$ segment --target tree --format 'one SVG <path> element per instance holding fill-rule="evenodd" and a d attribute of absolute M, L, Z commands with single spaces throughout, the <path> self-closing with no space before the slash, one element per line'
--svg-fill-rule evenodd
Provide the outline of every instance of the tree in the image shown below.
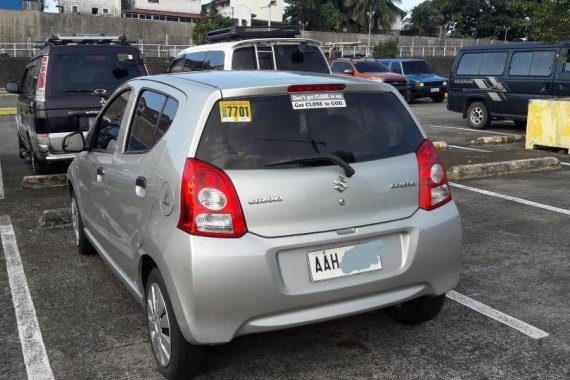
<path fill-rule="evenodd" d="M 340 11 L 332 1 L 330 0 L 320 6 L 321 29 L 325 31 L 339 30 L 342 24 L 346 22 L 346 18 L 344 14 Z"/>
<path fill-rule="evenodd" d="M 372 22 L 372 29 L 375 33 L 380 29 L 385 31 L 389 31 L 399 12 L 400 12 L 394 3 L 400 3 L 402 0 L 345 0 L 344 3 L 345 7 L 348 11 L 349 16 L 359 25 L 363 31 L 367 29 L 370 23 L 369 12 L 373 11 Z"/>
<path fill-rule="evenodd" d="M 570 0 L 511 0 L 509 4 L 509 9 L 517 16 L 513 23 L 517 27 L 521 28 L 527 35 L 531 39 L 549 42 L 570 39 Z"/>
<path fill-rule="evenodd" d="M 222 28 L 229 27 L 233 25 L 233 21 L 229 18 L 218 14 L 215 8 L 210 7 L 210 11 L 202 11 L 201 14 L 202 18 L 197 22 L 193 30 L 192 38 L 195 45 L 201 45 L 206 43 L 206 34 L 210 31 Z"/>
<path fill-rule="evenodd" d="M 302 25 L 302 29 L 307 29 L 316 30 L 320 27 L 321 17 L 321 13 L 320 13 L 322 1 L 320 0 L 287 0 L 288 6 L 285 11 L 285 18 L 290 20 L 290 23 L 297 25 Z"/>
<path fill-rule="evenodd" d="M 403 34 L 422 36 L 432 36 L 437 35 L 442 16 L 440 14 L 438 10 L 431 1 L 424 1 L 414 8 L 412 10 L 409 18 L 406 19 L 402 30 Z"/>

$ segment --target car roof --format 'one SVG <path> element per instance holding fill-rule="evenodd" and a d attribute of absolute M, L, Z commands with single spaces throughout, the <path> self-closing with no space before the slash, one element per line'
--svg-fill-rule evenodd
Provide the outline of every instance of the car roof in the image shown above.
<path fill-rule="evenodd" d="M 543 48 L 556 47 L 563 47 L 570 46 L 570 41 L 561 41 L 552 44 L 548 44 L 543 42 L 512 42 L 496 44 L 473 45 L 461 47 L 461 51 L 483 50 L 487 50 L 491 49 L 493 50 L 504 49 L 514 49 L 512 48 L 521 49 Z"/>
<path fill-rule="evenodd" d="M 426 61 L 425 59 L 409 58 L 381 58 L 378 60 L 383 61 L 393 61 L 400 62 L 417 61 Z"/>
<path fill-rule="evenodd" d="M 252 43 L 283 42 L 290 43 L 299 42 L 297 43 L 309 42 L 313 43 L 319 46 L 322 44 L 319 41 L 311 39 L 303 38 L 262 38 L 258 39 L 250 39 L 234 41 L 227 41 L 195 46 L 184 49 L 181 53 L 196 51 L 209 50 L 232 48 L 241 45 L 248 45 Z"/>
<path fill-rule="evenodd" d="M 377 86 L 378 83 L 365 81 L 348 77 L 320 74 L 300 72 L 274 71 L 261 71 L 257 70 L 249 71 L 221 71 L 184 72 L 140 77 L 134 80 L 154 81 L 166 84 L 184 91 L 191 92 L 196 83 L 222 90 L 248 88 L 275 87 L 279 86 L 297 84 L 351 84 Z"/>

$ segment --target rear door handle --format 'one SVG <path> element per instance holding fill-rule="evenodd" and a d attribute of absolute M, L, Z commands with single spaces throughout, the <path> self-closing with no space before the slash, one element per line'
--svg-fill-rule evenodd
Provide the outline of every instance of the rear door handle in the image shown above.
<path fill-rule="evenodd" d="M 103 168 L 101 167 L 99 167 L 96 172 L 97 173 L 96 178 L 98 183 L 99 183 L 103 182 L 103 178 L 105 174 L 105 172 Z"/>
<path fill-rule="evenodd" d="M 136 178 L 135 185 L 136 185 L 135 190 L 136 195 L 140 197 L 144 197 L 146 192 L 146 179 L 147 178 L 140 176 Z"/>
<path fill-rule="evenodd" d="M 140 176 L 136 178 L 136 183 L 135 181 L 136 186 L 143 188 L 146 188 L 146 178 L 141 176 Z"/>

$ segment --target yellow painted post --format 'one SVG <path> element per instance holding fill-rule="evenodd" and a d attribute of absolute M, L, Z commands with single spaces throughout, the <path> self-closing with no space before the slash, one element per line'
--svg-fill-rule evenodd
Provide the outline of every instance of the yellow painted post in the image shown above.
<path fill-rule="evenodd" d="M 570 98 L 559 98 L 555 99 L 534 99 L 530 100 L 528 114 L 526 138 L 526 149 L 534 149 L 535 146 L 542 146 L 566 149 L 570 149 Z"/>

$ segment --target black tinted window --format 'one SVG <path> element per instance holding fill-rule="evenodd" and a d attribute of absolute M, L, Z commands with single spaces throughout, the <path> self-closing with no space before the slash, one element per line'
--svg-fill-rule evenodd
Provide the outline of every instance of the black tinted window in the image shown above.
<path fill-rule="evenodd" d="M 253 70 L 257 69 L 256 64 L 254 49 L 253 47 L 243 47 L 245 48 L 236 49 L 233 53 L 232 70 Z"/>
<path fill-rule="evenodd" d="M 166 96 L 150 91 L 144 91 L 140 97 L 137 103 L 129 137 L 126 151 L 131 152 L 139 152 L 146 151 L 152 147 L 157 126 L 162 109 L 166 100 Z"/>
<path fill-rule="evenodd" d="M 31 96 L 35 95 L 36 91 L 39 73 L 39 68 L 41 64 L 41 57 L 31 62 L 26 69 L 23 80 L 22 85 L 22 91 L 24 95 Z"/>
<path fill-rule="evenodd" d="M 266 163 L 321 154 L 335 154 L 350 163 L 367 161 L 411 153 L 419 146 L 423 138 L 412 118 L 400 101 L 392 93 L 345 93 L 344 97 L 346 102 L 346 107 L 293 110 L 290 95 L 255 97 L 244 99 L 230 99 L 219 102 L 213 107 L 199 144 L 196 157 L 225 169 L 264 169 Z M 222 102 L 235 100 L 248 105 L 236 115 L 251 117 L 250 121 L 234 122 L 222 122 Z"/>
<path fill-rule="evenodd" d="M 431 74 L 434 72 L 433 71 L 425 61 L 403 61 L 402 64 L 404 72 L 406 75 L 411 74 Z"/>
<path fill-rule="evenodd" d="M 100 117 L 95 134 L 95 149 L 106 150 L 110 152 L 113 152 L 116 145 L 116 140 L 121 126 L 121 122 L 123 118 L 130 94 L 130 91 L 125 91 L 113 100 L 111 102 Z"/>
<path fill-rule="evenodd" d="M 206 53 L 205 62 L 205 69 L 208 70 L 223 70 L 224 68 L 224 52 L 220 51 L 209 51 Z"/>
<path fill-rule="evenodd" d="M 55 56 L 54 77 L 52 80 L 54 91 L 59 93 L 90 92 L 95 89 L 105 89 L 111 92 L 124 82 L 130 79 L 143 75 L 139 67 L 142 62 L 141 58 L 132 54 L 120 53 L 86 54 L 83 53 L 79 54 L 59 54 Z"/>
<path fill-rule="evenodd" d="M 491 53 L 468 53 L 463 55 L 460 60 L 457 70 L 457 75 L 503 75 L 505 64 L 507 57 L 507 52 L 495 52 Z"/>
<path fill-rule="evenodd" d="M 378 62 L 373 62 L 367 61 L 365 62 L 355 62 L 354 64 L 357 70 L 364 73 L 369 72 L 389 72 L 388 68 L 384 65 Z"/>
<path fill-rule="evenodd" d="M 402 70 L 400 64 L 401 63 L 396 62 L 392 62 L 390 65 L 390 67 L 391 71 L 400 74 L 402 74 Z"/>
<path fill-rule="evenodd" d="M 555 51 L 537 51 L 535 52 L 514 52 L 509 70 L 509 75 L 522 76 L 549 76 L 551 75 L 554 63 Z"/>
<path fill-rule="evenodd" d="M 167 131 L 169 129 L 176 114 L 178 106 L 178 103 L 174 100 L 169 97 L 164 107 L 158 123 L 158 126 L 153 143 L 153 145 L 157 143 Z"/>
<path fill-rule="evenodd" d="M 178 58 L 173 61 L 168 71 L 171 72 L 181 72 L 184 65 L 184 58 Z"/>
<path fill-rule="evenodd" d="M 298 45 L 282 45 L 276 44 L 274 48 L 277 70 L 299 71 L 321 73 L 329 73 L 328 65 L 324 57 L 318 48 L 310 45 L 306 45 L 302 46 Z"/>
<path fill-rule="evenodd" d="M 193 53 L 190 53 L 186 54 L 183 70 L 184 71 L 199 71 L 203 70 L 204 61 L 205 59 L 205 52 L 197 52 Z"/>

